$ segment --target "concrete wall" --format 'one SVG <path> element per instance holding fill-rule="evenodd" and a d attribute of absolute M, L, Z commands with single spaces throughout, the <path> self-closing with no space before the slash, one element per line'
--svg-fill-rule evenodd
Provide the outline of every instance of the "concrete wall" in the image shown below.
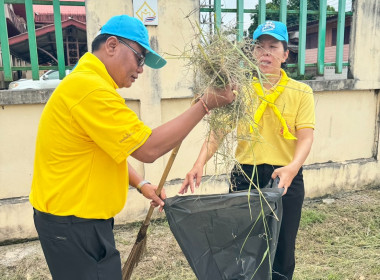
<path fill-rule="evenodd" d="M 356 0 L 354 7 L 354 14 L 351 32 L 350 43 L 350 60 L 352 75 L 358 82 L 356 87 L 369 88 L 373 88 L 380 89 L 380 56 L 378 40 L 380 36 L 380 1 L 374 0 Z"/>
<path fill-rule="evenodd" d="M 353 79 L 338 81 L 308 81 L 314 90 L 317 121 L 314 146 L 305 166 L 306 197 L 315 197 L 346 190 L 354 190 L 369 185 L 379 185 L 380 173 L 379 153 L 380 69 L 380 45 L 373 40 L 363 38 L 362 30 L 366 27 L 372 32 L 378 32 L 367 26 L 378 26 L 380 19 L 375 13 L 371 15 L 361 1 L 356 1 L 354 24 L 351 41 L 356 42 L 353 49 L 360 54 L 368 54 L 371 49 L 372 58 L 350 54 Z M 36 133 L 41 112 L 52 91 L 44 91 L 0 91 L 0 243 L 12 239 L 32 238 L 36 236 L 32 218 L 32 209 L 28 201 L 33 169 L 34 149 Z M 150 127 L 155 127 L 175 117 L 189 107 L 192 94 L 192 76 L 184 70 L 183 61 L 170 59 L 167 66 L 160 70 L 153 70 L 146 67 L 142 76 L 130 89 L 119 91 L 129 105 Z M 192 37 L 192 30 L 185 16 L 197 7 L 198 0 L 187 1 L 178 6 L 176 0 L 159 1 L 160 22 L 158 27 L 148 27 L 152 45 L 162 53 L 178 53 Z M 186 173 L 191 167 L 196 158 L 205 135 L 205 125 L 201 122 L 184 141 L 169 175 L 166 187 L 169 196 L 175 195 Z M 107 1 L 87 0 L 86 5 L 88 17 L 88 37 L 90 41 L 99 28 L 110 16 L 123 13 L 132 14 L 130 1 L 123 1 L 113 7 Z M 121 223 L 142 220 L 150 203 L 134 190 L 131 189 L 125 209 L 116 218 L 116 223 Z M 166 155 L 152 164 L 143 164 L 131 158 L 131 164 L 149 180 L 158 183 L 169 155 Z M 225 177 L 221 176 L 216 180 L 208 180 L 197 193 L 225 193 L 228 189 Z M 374 11 L 378 11 L 380 4 L 375 0 L 365 1 Z M 207 169 L 208 176 L 216 173 L 212 162 Z M 194 20 L 198 19 L 198 14 L 194 13 L 189 17 Z"/>

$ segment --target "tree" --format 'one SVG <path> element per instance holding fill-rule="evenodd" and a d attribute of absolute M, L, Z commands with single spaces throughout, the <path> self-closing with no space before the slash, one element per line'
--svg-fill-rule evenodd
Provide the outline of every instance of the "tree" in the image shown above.
<path fill-rule="evenodd" d="M 266 13 L 266 20 L 274 20 L 278 21 L 279 19 L 280 4 L 280 0 L 272 0 L 272 2 L 266 4 L 266 10 L 272 10 L 279 11 L 276 13 Z M 248 30 L 248 34 L 249 38 L 252 38 L 253 32 L 257 28 L 258 24 L 258 14 L 251 14 L 251 18 L 252 22 Z M 291 26 L 298 25 L 299 21 L 299 14 L 289 14 L 287 17 L 287 27 Z M 287 10 L 299 10 L 300 4 L 300 0 L 288 0 Z M 315 10 L 319 11 L 320 4 L 320 0 L 308 0 L 308 10 Z M 308 15 L 307 20 L 312 21 L 319 19 L 319 15 Z M 335 11 L 334 7 L 327 5 L 327 11 Z M 258 9 L 258 3 L 255 8 Z"/>

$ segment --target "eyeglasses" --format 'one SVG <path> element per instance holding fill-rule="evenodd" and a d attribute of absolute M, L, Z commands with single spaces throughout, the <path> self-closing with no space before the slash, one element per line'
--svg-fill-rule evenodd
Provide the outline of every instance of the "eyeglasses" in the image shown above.
<path fill-rule="evenodd" d="M 138 66 L 140 67 L 144 66 L 145 62 L 145 56 L 142 54 L 138 52 L 127 43 L 121 40 L 117 40 L 121 43 L 130 49 L 136 56 L 138 60 Z"/>

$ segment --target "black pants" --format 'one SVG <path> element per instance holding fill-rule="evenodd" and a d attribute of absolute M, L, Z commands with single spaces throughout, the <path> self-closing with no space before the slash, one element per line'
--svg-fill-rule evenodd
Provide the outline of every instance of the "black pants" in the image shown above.
<path fill-rule="evenodd" d="M 120 255 L 118 251 L 115 247 L 113 232 L 114 219 L 103 220 L 93 219 L 84 219 L 73 216 L 57 216 L 40 212 L 34 209 L 34 220 L 44 254 L 50 271 L 54 280 L 121 280 L 121 264 Z"/>
<path fill-rule="evenodd" d="M 283 207 L 283 215 L 277 248 L 273 266 L 273 274 L 272 279 L 277 280 L 292 279 L 295 266 L 295 243 L 301 217 L 301 211 L 305 193 L 304 188 L 303 176 L 301 168 L 288 189 L 286 194 L 282 197 Z M 253 178 L 253 182 L 260 187 L 266 186 L 270 179 L 274 169 L 281 167 L 264 164 L 262 165 L 258 165 Z M 240 170 L 235 166 L 231 173 L 231 182 L 232 184 L 230 192 L 235 191 L 245 190 L 249 188 L 249 182 Z M 245 174 L 251 178 L 254 166 L 250 165 L 242 165 L 242 168 Z"/>

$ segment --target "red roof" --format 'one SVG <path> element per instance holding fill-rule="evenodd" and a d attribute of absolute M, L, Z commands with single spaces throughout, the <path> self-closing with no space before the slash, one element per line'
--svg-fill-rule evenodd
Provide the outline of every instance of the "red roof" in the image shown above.
<path fill-rule="evenodd" d="M 75 26 L 80 29 L 85 30 L 86 30 L 86 24 L 82 22 L 72 19 L 68 19 L 70 20 L 63 21 L 62 24 L 62 29 L 71 25 Z M 21 34 L 20 34 L 13 37 L 9 38 L 9 45 L 12 45 L 28 40 L 28 33 L 26 32 Z M 52 25 L 47 25 L 41 28 L 37 29 L 36 30 L 36 37 L 38 37 L 47 33 L 51 32 L 55 32 L 55 28 L 54 24 L 50 24 Z"/>
<path fill-rule="evenodd" d="M 86 23 L 78 21 L 74 19 L 70 19 L 68 20 L 62 21 L 62 34 L 64 41 L 64 52 L 66 53 L 65 58 L 68 60 L 66 65 L 72 65 L 73 59 L 84 54 L 87 50 L 87 44 Z M 55 28 L 54 24 L 49 24 L 37 29 L 36 30 L 36 38 L 38 57 L 38 61 L 40 65 L 47 64 L 56 64 L 57 60 L 56 58 L 57 50 L 55 39 Z M 9 38 L 9 45 L 11 54 L 21 59 L 30 62 L 30 50 L 29 46 L 28 33 L 26 32 Z M 72 56 L 67 55 L 70 51 L 70 44 L 67 44 L 70 36 L 74 36 L 76 40 L 75 45 L 76 43 L 77 52 Z"/>
<path fill-rule="evenodd" d="M 336 46 L 332 46 L 330 47 L 325 47 L 325 63 L 329 63 L 337 61 L 336 60 Z M 318 50 L 319 49 L 316 48 L 312 49 L 306 49 L 305 58 L 305 63 L 317 63 L 317 56 Z M 348 61 L 349 55 L 349 44 L 345 44 L 343 50 L 343 60 L 344 62 Z"/>
<path fill-rule="evenodd" d="M 61 14 L 85 14 L 85 6 L 60 6 Z M 53 12 L 53 5 L 33 5 L 33 11 L 37 14 L 52 14 Z M 71 0 L 69 1 L 78 2 L 86 2 L 83 0 Z"/>

